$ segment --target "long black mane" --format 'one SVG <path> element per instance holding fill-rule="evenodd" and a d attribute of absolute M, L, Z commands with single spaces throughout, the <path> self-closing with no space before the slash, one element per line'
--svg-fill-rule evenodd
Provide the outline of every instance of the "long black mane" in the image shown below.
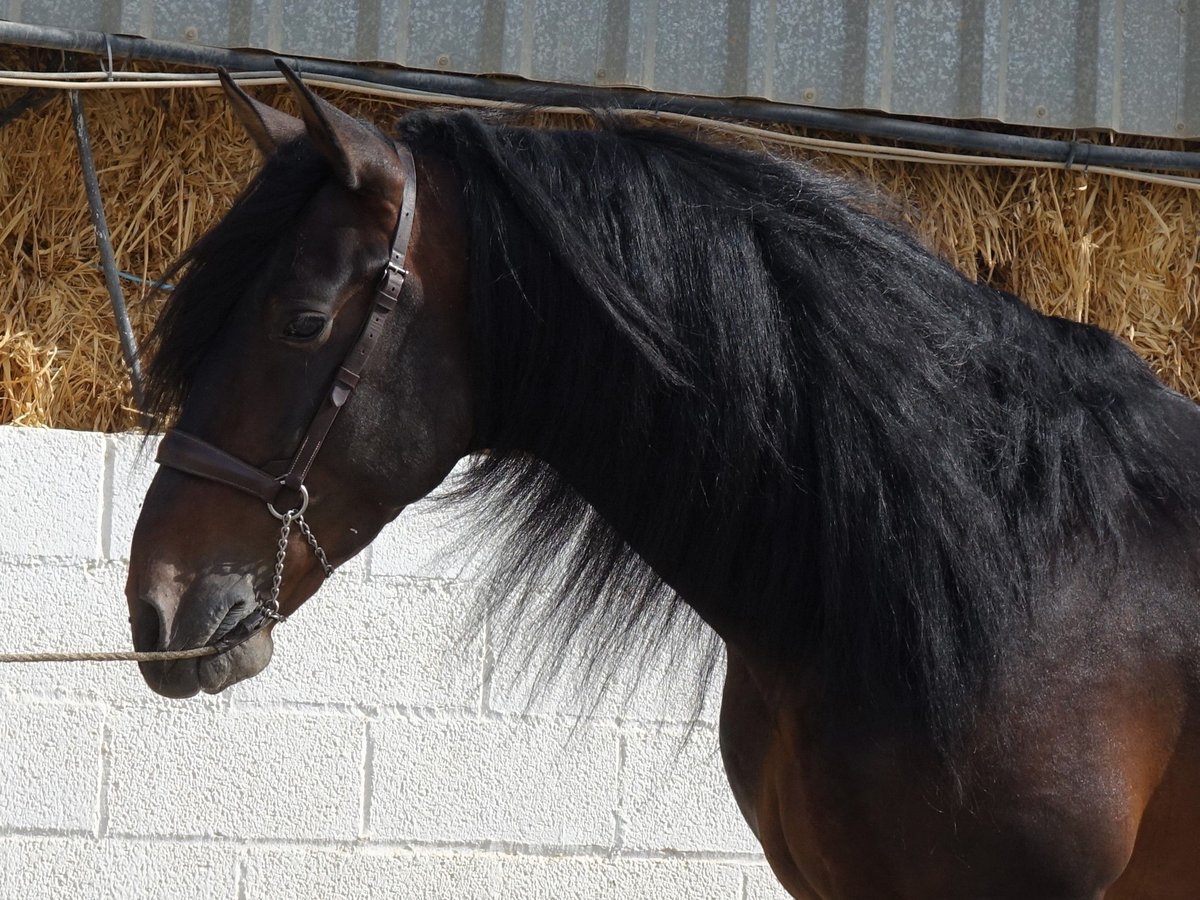
<path fill-rule="evenodd" d="M 867 212 L 861 193 L 810 168 L 657 130 L 610 123 L 595 130 L 537 131 L 488 122 L 473 114 L 418 113 L 401 121 L 400 140 L 450 162 L 464 183 L 469 235 L 472 315 L 476 326 L 483 457 L 469 489 L 497 499 L 496 516 L 512 525 L 510 545 L 500 555 L 503 592 L 524 598 L 549 568 L 560 576 L 546 627 L 586 633 L 588 654 L 614 653 L 635 619 L 669 620 L 678 601 L 631 548 L 685 565 L 765 652 L 817 666 L 830 698 L 900 703 L 944 740 L 960 734 L 999 654 L 1039 596 L 1057 551 L 1082 530 L 1118 552 L 1123 518 L 1192 494 L 1187 476 L 1158 455 L 1160 425 L 1139 401 L 1162 387 L 1133 352 L 1104 331 L 1038 315 L 1013 297 L 967 280 L 901 229 Z M 576 490 L 604 490 L 606 518 L 593 511 Z"/>
<path fill-rule="evenodd" d="M 1160 456 L 1159 423 L 1144 398 L 1163 389 L 1130 349 L 1097 329 L 1040 316 L 1009 295 L 969 282 L 898 227 L 872 215 L 859 191 L 803 165 L 610 121 L 593 130 L 530 130 L 463 113 L 416 113 L 401 120 L 398 137 L 417 152 L 449 161 L 464 187 L 477 372 L 479 458 L 465 493 L 495 500 L 495 515 L 512 534 L 499 559 L 498 586 L 525 611 L 534 592 L 556 583 L 535 624 L 562 637 L 583 637 L 591 659 L 613 659 L 632 634 L 655 640 L 677 616 L 682 603 L 632 548 L 686 570 L 704 588 L 709 616 L 737 623 L 764 651 L 820 672 L 830 701 L 898 703 L 947 741 L 969 726 L 969 709 L 1051 573 L 1056 550 L 1084 532 L 1117 551 L 1126 516 L 1193 499 L 1189 477 Z M 223 286 L 250 283 L 282 230 L 329 174 L 302 141 L 274 157 L 225 219 L 182 259 L 183 276 L 157 331 L 148 391 L 154 411 L 167 415 L 186 394 L 189 377 L 238 297 Z M 604 517 L 583 500 L 603 492 Z"/>

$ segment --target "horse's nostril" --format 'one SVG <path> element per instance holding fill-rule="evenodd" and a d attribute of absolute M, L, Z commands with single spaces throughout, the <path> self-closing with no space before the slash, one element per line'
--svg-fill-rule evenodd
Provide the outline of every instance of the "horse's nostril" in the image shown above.
<path fill-rule="evenodd" d="M 131 623 L 134 648 L 139 651 L 154 650 L 159 648 L 159 641 L 162 630 L 160 613 L 157 607 L 148 601 L 139 598 L 131 611 Z"/>

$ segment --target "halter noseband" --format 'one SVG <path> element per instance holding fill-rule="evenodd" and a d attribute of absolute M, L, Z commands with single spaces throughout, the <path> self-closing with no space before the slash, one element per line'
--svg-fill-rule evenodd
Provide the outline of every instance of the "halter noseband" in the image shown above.
<path fill-rule="evenodd" d="M 336 372 L 330 388 L 291 460 L 258 468 L 201 439 L 178 429 L 170 429 L 161 440 L 155 461 L 188 474 L 214 481 L 256 497 L 265 503 L 269 512 L 282 523 L 271 594 L 267 600 L 259 599 L 257 609 L 214 645 L 221 652 L 241 643 L 272 621 L 283 621 L 285 617 L 278 612 L 278 596 L 291 523 L 297 524 L 328 577 L 333 571 L 302 516 L 309 502 L 305 479 L 337 415 L 355 389 L 402 291 L 408 273 L 405 266 L 415 210 L 417 188 L 415 164 L 410 149 L 395 143 L 404 179 L 402 201 L 390 252 L 363 329 Z M 281 514 L 273 505 L 285 489 L 299 494 L 300 504 Z"/>

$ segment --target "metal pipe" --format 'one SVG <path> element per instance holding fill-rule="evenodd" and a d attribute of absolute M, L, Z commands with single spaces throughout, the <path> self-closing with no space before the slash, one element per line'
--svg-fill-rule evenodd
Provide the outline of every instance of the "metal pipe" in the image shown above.
<path fill-rule="evenodd" d="M 989 132 L 877 115 L 759 101 L 687 97 L 634 89 L 607 89 L 539 84 L 487 77 L 374 67 L 342 62 L 290 57 L 258 51 L 240 51 L 0 21 L 0 42 L 76 51 L 134 59 L 177 63 L 194 67 L 252 71 L 271 68 L 270 61 L 281 56 L 302 72 L 345 77 L 413 90 L 511 102 L 550 105 L 611 106 L 772 123 L 786 123 L 820 130 L 1021 158 L 1058 162 L 1066 167 L 1107 166 L 1130 169 L 1200 172 L 1200 152 L 1172 151 L 1100 145 Z"/>
<path fill-rule="evenodd" d="M 118 278 L 118 272 L 108 230 L 81 97 L 79 91 L 70 91 L 68 94 L 86 193 L 92 222 L 95 232 L 105 281 L 110 298 L 123 354 L 130 373 L 134 399 L 139 410 L 144 408 L 143 382 L 136 342 L 127 312 L 124 296 Z"/>

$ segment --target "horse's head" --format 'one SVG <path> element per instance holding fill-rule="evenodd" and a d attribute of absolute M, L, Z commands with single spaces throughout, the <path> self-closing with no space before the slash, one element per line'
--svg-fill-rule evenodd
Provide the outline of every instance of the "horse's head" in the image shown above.
<path fill-rule="evenodd" d="M 149 382 L 160 407 L 178 406 L 177 434 L 164 439 L 163 462 L 149 489 L 134 535 L 127 591 L 135 646 L 140 650 L 192 648 L 216 642 L 257 612 L 271 593 L 282 523 L 268 512 L 268 500 L 285 513 L 308 501 L 304 515 L 334 568 L 362 549 L 403 507 L 435 487 L 467 449 L 473 423 L 467 359 L 464 256 L 452 192 L 427 190 L 427 182 L 450 177 L 433 162 L 418 166 L 382 134 L 315 97 L 288 71 L 303 114 L 298 119 L 251 100 L 227 78 L 222 78 L 238 118 L 268 159 L 267 168 L 226 219 L 192 250 L 158 331 Z M 169 697 L 216 691 L 259 672 L 271 658 L 270 625 L 232 649 L 204 659 L 142 664 L 150 687 Z M 291 525 L 277 610 L 288 615 L 316 591 L 326 575 L 295 520 Z M 378 288 L 395 248 L 409 274 L 391 312 Z M 422 181 L 421 205 L 406 223 L 404 203 Z M 410 223 L 412 240 L 398 247 Z"/>

